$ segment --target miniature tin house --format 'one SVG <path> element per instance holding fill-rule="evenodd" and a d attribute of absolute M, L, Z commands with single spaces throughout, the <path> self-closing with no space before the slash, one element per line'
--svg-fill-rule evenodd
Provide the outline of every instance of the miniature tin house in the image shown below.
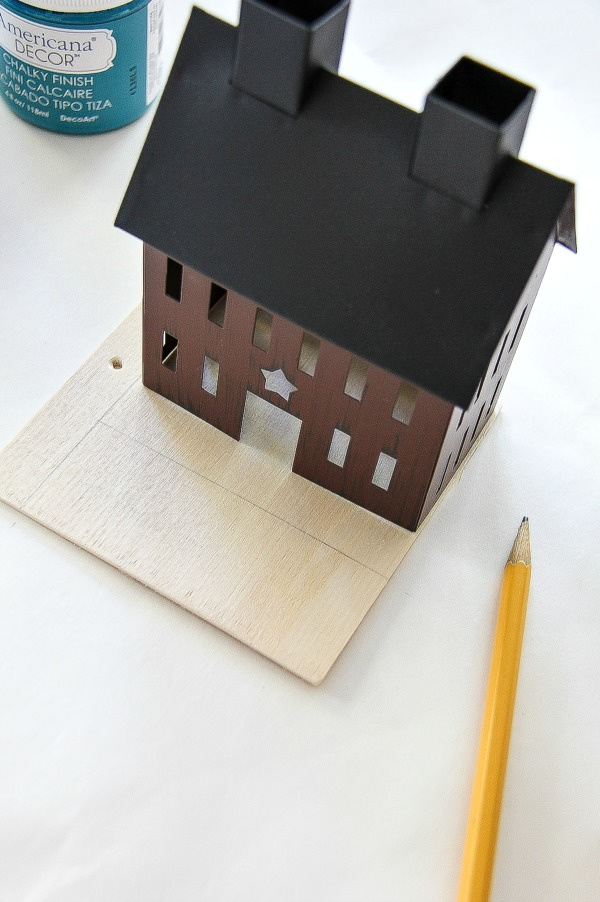
<path fill-rule="evenodd" d="M 349 1 L 243 0 L 238 29 L 194 8 L 156 116 L 116 222 L 144 241 L 143 384 L 238 439 L 248 391 L 256 394 L 302 420 L 293 471 L 412 531 L 422 522 L 483 427 L 495 405 L 556 241 L 574 250 L 574 185 L 517 160 L 534 93 L 530 87 L 464 57 L 431 90 L 421 115 L 337 76 Z"/>

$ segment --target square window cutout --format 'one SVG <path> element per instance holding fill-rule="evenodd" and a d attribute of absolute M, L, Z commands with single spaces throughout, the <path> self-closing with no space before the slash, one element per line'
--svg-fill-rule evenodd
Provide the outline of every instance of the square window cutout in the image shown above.
<path fill-rule="evenodd" d="M 344 466 L 350 441 L 350 435 L 334 427 L 333 435 L 327 457 L 328 461 L 340 467 Z"/>
<path fill-rule="evenodd" d="M 311 334 L 304 332 L 299 356 L 298 369 L 308 375 L 314 376 L 320 347 L 320 340 Z"/>
<path fill-rule="evenodd" d="M 177 366 L 178 344 L 178 339 L 165 331 L 163 333 L 162 342 L 161 361 L 164 366 L 174 372 L 176 372 Z"/>
<path fill-rule="evenodd" d="M 397 461 L 397 459 L 381 451 L 378 459 L 372 481 L 372 484 L 386 491 L 388 491 Z"/>
<path fill-rule="evenodd" d="M 212 281 L 210 293 L 208 318 L 210 322 L 222 328 L 224 324 L 225 314 L 227 299 L 227 290 L 222 286 Z"/>
<path fill-rule="evenodd" d="M 366 385 L 367 379 L 368 363 L 362 359 L 353 357 L 351 362 L 344 390 L 346 395 L 353 398 L 358 401 L 362 400 L 363 395 Z"/>
<path fill-rule="evenodd" d="M 171 258 L 167 258 L 167 267 L 165 287 L 165 291 L 166 295 L 179 302 L 181 299 L 183 271 L 183 266 L 179 263 Z"/>
<path fill-rule="evenodd" d="M 272 325 L 273 315 L 260 308 L 257 308 L 252 342 L 254 346 L 266 352 L 269 350 L 271 339 Z"/>
<path fill-rule="evenodd" d="M 219 362 L 207 356 L 204 357 L 202 384 L 203 390 L 216 397 L 217 392 L 220 366 L 219 368 Z"/>
<path fill-rule="evenodd" d="M 414 384 L 404 381 L 400 385 L 398 394 L 392 414 L 392 418 L 406 425 L 410 423 L 414 410 L 419 390 Z"/>

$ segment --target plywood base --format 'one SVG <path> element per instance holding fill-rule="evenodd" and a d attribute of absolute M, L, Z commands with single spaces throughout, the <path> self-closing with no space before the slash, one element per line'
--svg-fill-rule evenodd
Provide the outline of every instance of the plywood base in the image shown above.
<path fill-rule="evenodd" d="M 134 312 L 0 455 L 0 499 L 218 627 L 314 685 L 322 680 L 418 535 L 395 526 L 289 472 L 295 438 L 284 413 L 249 395 L 240 443 L 141 386 L 140 310 Z"/>

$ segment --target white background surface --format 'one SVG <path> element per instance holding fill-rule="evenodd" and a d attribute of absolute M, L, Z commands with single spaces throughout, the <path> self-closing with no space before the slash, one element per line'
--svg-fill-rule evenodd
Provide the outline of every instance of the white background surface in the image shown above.
<path fill-rule="evenodd" d="M 465 52 L 538 87 L 521 157 L 577 182 L 579 256 L 557 246 L 502 396 L 502 414 L 427 532 L 420 538 L 323 685 L 314 689 L 4 505 L 0 505 L 0 902 L 153 902 L 325 900 L 333 902 L 439 902 L 453 898 L 457 883 L 502 569 L 522 514 L 531 519 L 534 567 L 492 897 L 495 902 L 592 902 L 600 898 L 599 651 L 600 423 L 598 248 L 598 109 L 600 9 L 595 0 L 514 2 L 353 0 L 341 73 L 419 110 L 432 83 Z M 0 446 L 18 431 L 141 299 L 141 246 L 111 226 L 151 117 L 121 131 L 88 139 L 53 135 L 25 124 L 0 105 L 0 305 L 2 329 Z M 166 59 L 171 60 L 190 8 L 189 0 L 166 0 Z M 212 0 L 205 8 L 235 22 L 238 0 Z"/>

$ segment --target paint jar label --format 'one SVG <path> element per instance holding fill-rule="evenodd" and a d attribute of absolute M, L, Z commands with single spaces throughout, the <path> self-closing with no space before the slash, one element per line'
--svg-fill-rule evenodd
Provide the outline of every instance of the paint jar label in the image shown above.
<path fill-rule="evenodd" d="M 22 17 L 6 7 L 0 0 L 0 93 L 21 117 L 49 129 L 76 133 L 105 131 L 128 123 L 139 117 L 158 94 L 161 74 L 162 16 L 163 0 L 151 0 L 133 12 L 107 23 L 110 27 L 58 27 Z"/>

